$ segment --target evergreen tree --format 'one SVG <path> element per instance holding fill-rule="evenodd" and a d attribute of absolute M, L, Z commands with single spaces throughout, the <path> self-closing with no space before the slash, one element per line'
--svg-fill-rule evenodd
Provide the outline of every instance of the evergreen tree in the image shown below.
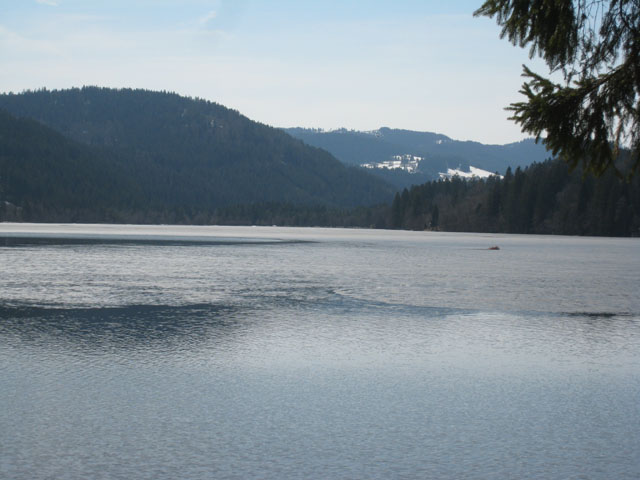
<path fill-rule="evenodd" d="M 436 229 L 438 228 L 439 223 L 439 210 L 437 204 L 434 204 L 432 208 L 431 217 L 431 228 Z"/>
<path fill-rule="evenodd" d="M 508 109 L 513 112 L 512 119 L 521 125 L 523 131 L 533 134 L 538 140 L 545 134 L 544 143 L 554 154 L 559 154 L 573 168 L 581 161 L 585 170 L 601 176 L 609 167 L 617 171 L 620 147 L 630 148 L 632 161 L 627 172 L 630 178 L 640 165 L 640 0 L 486 0 L 474 15 L 494 17 L 502 28 L 501 38 L 507 37 L 513 44 L 530 47 L 530 56 L 538 55 L 544 59 L 551 71 L 561 73 L 565 83 L 559 84 L 524 67 L 524 75 L 527 79 L 521 90 L 527 101 L 512 104 Z"/>

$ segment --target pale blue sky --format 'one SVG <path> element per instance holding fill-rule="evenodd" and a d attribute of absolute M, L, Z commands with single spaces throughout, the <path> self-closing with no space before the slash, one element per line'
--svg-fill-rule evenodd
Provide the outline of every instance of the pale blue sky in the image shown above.
<path fill-rule="evenodd" d="M 526 63 L 546 74 L 542 62 L 529 60 L 527 52 L 499 39 L 499 29 L 492 20 L 473 18 L 472 14 L 482 0 L 441 1 L 417 0 L 374 1 L 236 0 L 108 0 L 5 0 L 0 3 L 0 91 L 13 92 L 44 87 L 51 89 L 88 85 L 174 91 L 184 95 L 208 99 L 237 110 L 255 120 L 279 127 L 294 126 L 370 130 L 384 126 L 442 133 L 457 139 L 504 144 L 524 138 L 518 126 L 507 120 L 506 104 L 519 100 L 521 64 Z"/>

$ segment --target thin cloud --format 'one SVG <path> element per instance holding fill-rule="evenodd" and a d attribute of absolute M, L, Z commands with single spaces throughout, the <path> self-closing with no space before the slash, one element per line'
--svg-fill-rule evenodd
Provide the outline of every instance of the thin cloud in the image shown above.
<path fill-rule="evenodd" d="M 41 5 L 45 5 L 55 7 L 59 6 L 58 5 L 58 3 L 56 1 L 52 0 L 36 0 L 36 4 L 37 3 Z"/>
<path fill-rule="evenodd" d="M 216 18 L 217 16 L 217 12 L 213 10 L 200 17 L 197 22 L 200 25 L 205 25 Z"/>
<path fill-rule="evenodd" d="M 7 46 L 6 55 L 1 57 L 3 60 L 10 57 L 18 57 L 32 54 L 49 55 L 56 55 L 61 52 L 55 45 L 48 41 L 40 39 L 27 37 L 19 34 L 0 25 L 0 44 Z"/>

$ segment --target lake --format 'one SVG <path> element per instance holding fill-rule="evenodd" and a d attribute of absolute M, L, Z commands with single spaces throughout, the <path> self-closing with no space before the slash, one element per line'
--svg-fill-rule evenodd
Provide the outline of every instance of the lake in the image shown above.
<path fill-rule="evenodd" d="M 231 479 L 262 478 L 384 479 L 399 478 L 470 479 L 502 478 L 587 479 L 638 479 L 640 475 L 640 239 L 629 239 L 300 228 L 0 224 L 0 477 L 10 479 Z"/>

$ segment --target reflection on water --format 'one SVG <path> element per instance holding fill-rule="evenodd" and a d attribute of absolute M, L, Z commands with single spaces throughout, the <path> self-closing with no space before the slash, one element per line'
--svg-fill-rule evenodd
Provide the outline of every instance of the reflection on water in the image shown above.
<path fill-rule="evenodd" d="M 501 373 L 548 369 L 552 375 L 560 368 L 578 371 L 586 369 L 611 370 L 610 374 L 633 373 L 640 343 L 640 324 L 635 316 L 521 315 L 420 308 L 403 311 L 396 307 L 313 306 L 290 303 L 285 307 L 279 300 L 274 311 L 255 310 L 206 305 L 180 306 L 134 306 L 99 309 L 74 309 L 31 307 L 12 307 L 0 309 L 0 336 L 5 340 L 4 355 L 11 356 L 24 351 L 53 351 L 78 357 L 102 355 L 111 356 L 144 355 L 146 362 L 195 361 L 217 367 L 230 366 L 247 369 L 281 368 L 294 370 L 319 365 L 325 368 L 351 369 L 374 368 L 379 370 L 405 368 L 436 369 L 447 363 L 448 367 L 475 371 L 498 368 Z"/>
<path fill-rule="evenodd" d="M 7 348 L 22 348 L 26 346 L 48 348 L 52 345 L 59 350 L 63 344 L 65 349 L 77 355 L 81 353 L 89 355 L 140 350 L 170 352 L 174 353 L 232 333 L 238 329 L 233 309 L 208 305 L 197 305 L 182 307 L 145 305 L 97 309 L 77 309 L 30 307 L 16 307 L 0 308 L 0 318 L 4 319 L 0 327 L 0 335 L 9 340 Z"/>
<path fill-rule="evenodd" d="M 80 478 L 566 478 L 615 479 L 640 477 L 640 324 L 638 243 L 624 240 L 521 237 L 517 236 L 427 235 L 318 230 L 264 229 L 227 229 L 224 238 L 249 240 L 181 244 L 147 238 L 143 241 L 16 243 L 0 248 L 0 475 L 1 479 Z M 484 244 L 501 244 L 501 252 L 476 250 Z M 178 234 L 194 237 L 188 228 Z"/>

